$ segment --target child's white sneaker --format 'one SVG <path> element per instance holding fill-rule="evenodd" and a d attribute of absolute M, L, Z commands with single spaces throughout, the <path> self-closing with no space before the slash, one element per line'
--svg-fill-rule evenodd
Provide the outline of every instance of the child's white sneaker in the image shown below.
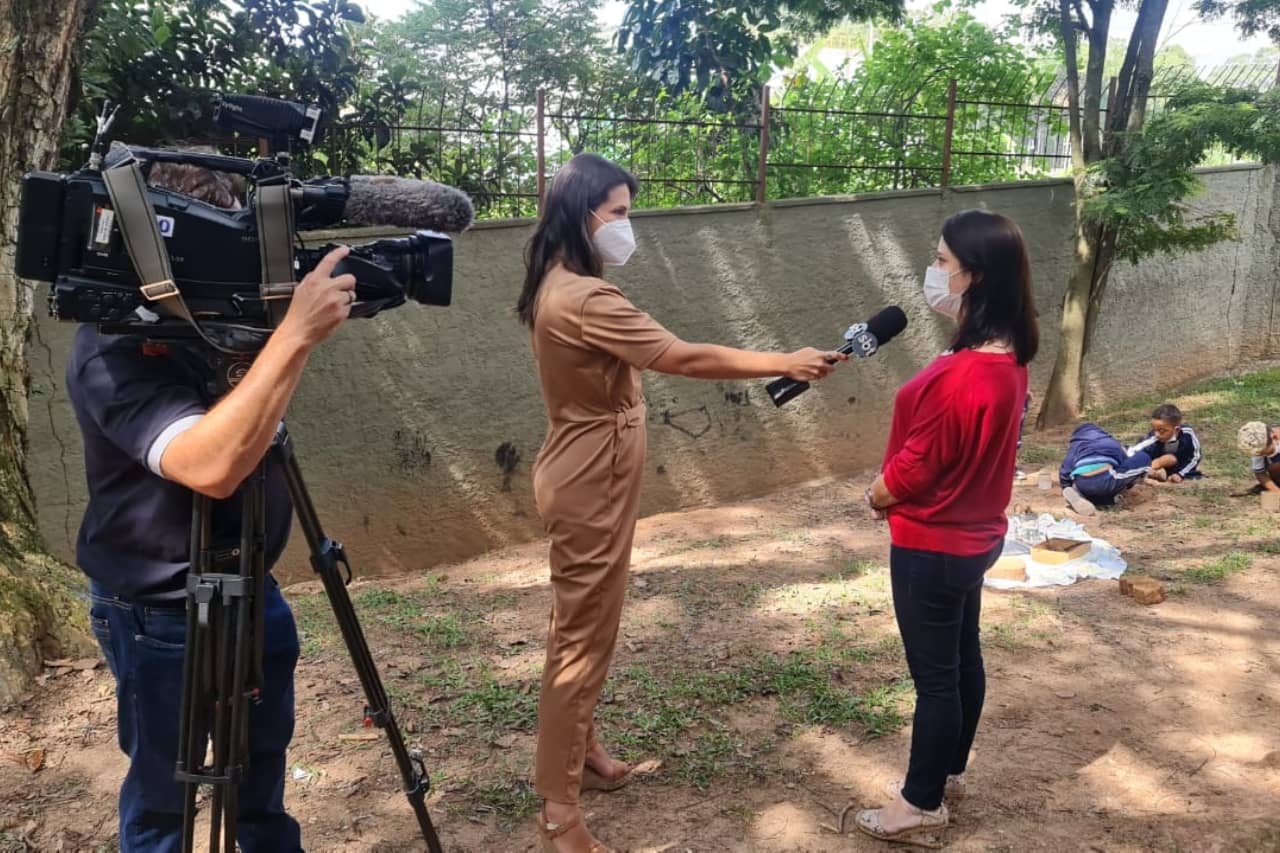
<path fill-rule="evenodd" d="M 1095 515 L 1097 511 L 1095 505 L 1086 498 L 1072 486 L 1068 486 L 1062 490 L 1062 494 L 1068 505 L 1072 510 L 1079 514 L 1087 516 L 1091 516 Z"/>

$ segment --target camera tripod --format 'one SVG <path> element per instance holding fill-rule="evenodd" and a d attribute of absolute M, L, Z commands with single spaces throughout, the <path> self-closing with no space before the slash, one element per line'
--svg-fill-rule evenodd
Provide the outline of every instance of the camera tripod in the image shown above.
<path fill-rule="evenodd" d="M 252 706 L 263 685 L 264 595 L 266 587 L 265 542 L 266 463 L 265 459 L 239 489 L 243 497 L 240 547 L 230 553 L 213 548 L 211 498 L 196 493 L 193 500 L 192 563 L 187 582 L 187 623 L 176 779 L 184 784 L 183 852 L 194 851 L 197 789 L 203 784 L 212 785 L 209 853 L 235 853 L 239 784 L 248 759 L 248 726 Z M 384 729 L 402 779 L 402 784 L 430 853 L 443 851 L 425 805 L 430 782 L 421 756 L 408 751 L 346 588 L 352 574 L 342 545 L 326 537 L 304 484 L 290 436 L 282 423 L 269 453 L 281 466 L 298 520 L 310 549 L 312 567 L 319 575 L 366 698 L 365 725 Z M 238 556 L 238 574 L 217 571 Z"/>

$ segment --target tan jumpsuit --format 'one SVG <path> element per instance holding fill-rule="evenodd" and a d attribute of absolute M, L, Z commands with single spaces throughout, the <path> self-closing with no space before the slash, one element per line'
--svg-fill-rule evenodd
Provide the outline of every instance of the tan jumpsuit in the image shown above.
<path fill-rule="evenodd" d="M 553 602 L 540 700 L 535 789 L 543 799 L 564 803 L 577 803 L 586 751 L 593 742 L 593 715 L 614 649 L 626 585 L 646 449 L 645 411 L 640 374 L 677 340 L 671 333 L 630 303 L 617 288 L 599 279 L 577 276 L 558 267 L 549 272 L 540 290 L 531 339 L 549 419 L 549 430 L 534 467 L 534 499 L 549 536 Z"/>

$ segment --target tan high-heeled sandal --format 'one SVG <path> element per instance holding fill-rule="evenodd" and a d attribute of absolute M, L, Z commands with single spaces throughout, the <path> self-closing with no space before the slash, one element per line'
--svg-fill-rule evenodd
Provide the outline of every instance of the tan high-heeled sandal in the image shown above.
<path fill-rule="evenodd" d="M 881 809 L 862 810 L 857 816 L 855 826 L 862 833 L 882 841 L 912 845 L 930 849 L 942 849 L 943 843 L 934 833 L 944 829 L 949 825 L 949 814 L 946 806 L 942 805 L 936 810 L 924 810 L 907 803 L 906 804 L 911 813 L 921 818 L 921 823 L 892 832 L 885 830 L 880 822 Z"/>
<path fill-rule="evenodd" d="M 655 774 L 662 766 L 662 761 L 652 759 L 633 765 L 628 764 L 624 773 L 616 777 L 607 777 L 594 770 L 589 764 L 584 765 L 582 782 L 580 787 L 581 791 L 593 791 L 612 792 L 620 789 L 636 778 Z"/>
<path fill-rule="evenodd" d="M 581 813 L 566 823 L 554 823 L 548 820 L 544 805 L 540 810 L 538 826 L 543 853 L 560 853 L 555 844 L 555 840 L 579 827 L 591 846 L 583 848 L 575 853 L 617 853 L 613 849 L 606 846 L 595 839 L 583 825 Z"/>

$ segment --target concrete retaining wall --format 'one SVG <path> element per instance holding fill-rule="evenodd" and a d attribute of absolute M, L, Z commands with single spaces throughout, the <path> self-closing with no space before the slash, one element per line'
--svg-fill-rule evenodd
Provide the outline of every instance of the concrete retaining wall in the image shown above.
<path fill-rule="evenodd" d="M 1033 371 L 1033 390 L 1043 391 L 1052 364 L 1062 294 L 1071 257 L 1072 192 L 1068 182 L 1052 181 L 950 190 L 641 213 L 635 219 L 640 251 L 613 279 L 638 303 L 684 339 L 767 349 L 835 346 L 846 326 L 896 302 L 911 318 L 907 331 L 874 359 L 853 364 L 781 411 L 771 406 L 760 382 L 705 382 L 648 374 L 649 462 L 642 509 L 647 513 L 741 498 L 814 477 L 858 471 L 879 461 L 895 389 L 946 346 L 945 325 L 925 307 L 919 286 L 945 217 L 961 209 L 984 206 L 1019 221 L 1031 245 L 1044 344 Z M 343 540 L 361 571 L 403 573 L 542 535 L 531 499 L 529 467 L 544 435 L 544 411 L 525 333 L 513 316 L 530 222 L 484 224 L 456 240 L 454 305 L 446 310 L 407 305 L 369 321 L 352 322 L 314 356 L 289 418 L 307 479 L 329 533 Z M 1280 330 L 1274 320 L 1280 252 L 1280 192 L 1273 169 L 1237 168 L 1208 172 L 1198 207 L 1236 211 L 1244 239 L 1200 253 L 1117 267 L 1088 368 L 1092 402 L 1114 400 L 1219 372 L 1277 352 Z M 84 496 L 81 447 L 62 384 L 72 327 L 40 317 L 32 345 L 32 474 L 45 531 L 55 552 L 70 559 Z M 283 565 L 286 574 L 306 572 L 305 547 L 297 535 Z"/>

